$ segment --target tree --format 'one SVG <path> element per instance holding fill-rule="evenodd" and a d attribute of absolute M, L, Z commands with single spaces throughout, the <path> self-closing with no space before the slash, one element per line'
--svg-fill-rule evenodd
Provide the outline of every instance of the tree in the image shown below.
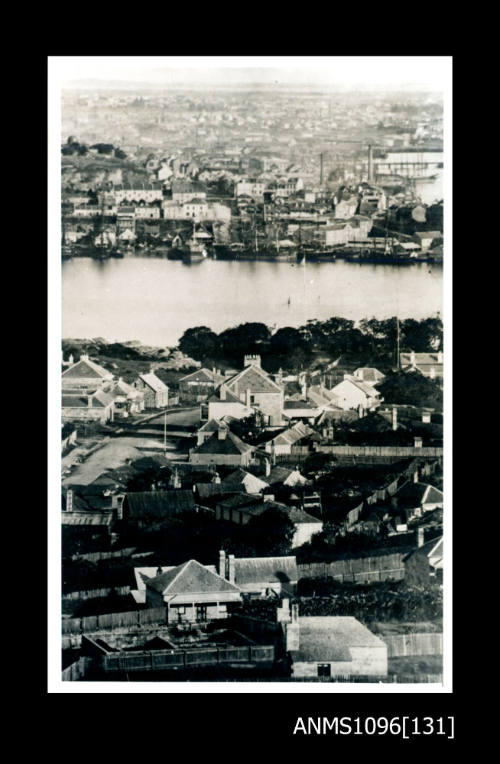
<path fill-rule="evenodd" d="M 223 356 L 232 362 L 242 364 L 244 354 L 260 354 L 263 348 L 270 339 L 270 330 L 265 324 L 256 322 L 249 322 L 224 331 L 219 335 L 219 339 Z"/>
<path fill-rule="evenodd" d="M 388 374 L 382 382 L 376 386 L 381 395 L 384 399 L 385 403 L 404 404 L 420 407 L 428 407 L 442 410 L 443 395 L 440 384 L 435 380 L 424 377 L 419 371 L 407 372 L 403 372 L 399 371 Z"/>
<path fill-rule="evenodd" d="M 199 326 L 185 331 L 178 344 L 181 351 L 185 354 L 197 360 L 202 360 L 215 357 L 220 352 L 220 344 L 218 336 L 209 328 L 205 326 Z"/>
<path fill-rule="evenodd" d="M 252 538 L 253 544 L 258 554 L 269 556 L 274 555 L 285 555 L 289 553 L 295 531 L 295 527 L 285 510 L 280 509 L 276 507 L 271 507 L 260 515 L 251 518 L 247 526 L 247 528 Z"/>
<path fill-rule="evenodd" d="M 401 350 L 420 352 L 434 352 L 442 349 L 443 335 L 443 323 L 439 317 L 435 318 L 431 317 L 419 321 L 412 319 L 407 319 L 401 323 Z"/>

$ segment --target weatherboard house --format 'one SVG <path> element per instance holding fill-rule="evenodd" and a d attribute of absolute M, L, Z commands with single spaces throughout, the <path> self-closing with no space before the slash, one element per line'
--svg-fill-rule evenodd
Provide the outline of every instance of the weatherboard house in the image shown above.
<path fill-rule="evenodd" d="M 164 408 L 168 406 L 168 388 L 153 372 L 140 374 L 134 383 L 134 387 L 144 393 L 144 408 L 148 409 L 155 408 Z"/>
<path fill-rule="evenodd" d="M 237 586 L 207 567 L 194 560 L 190 560 L 184 564 L 167 569 L 157 568 L 157 574 L 145 581 L 146 603 L 151 608 L 166 606 L 168 623 L 176 623 L 184 621 L 199 622 L 227 617 L 227 607 L 229 603 L 241 601 L 241 591 Z"/>

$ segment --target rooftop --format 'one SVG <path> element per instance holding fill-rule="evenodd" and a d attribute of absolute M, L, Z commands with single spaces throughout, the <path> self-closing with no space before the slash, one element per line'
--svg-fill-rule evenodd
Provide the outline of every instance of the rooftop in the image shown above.
<path fill-rule="evenodd" d="M 373 648 L 385 648 L 385 642 L 371 632 L 355 618 L 351 616 L 299 616 L 299 623 L 300 634 L 299 639 L 299 650 L 291 653 L 295 662 L 306 661 L 317 662 L 330 661 L 335 662 L 352 661 L 351 649 L 356 647 Z"/>

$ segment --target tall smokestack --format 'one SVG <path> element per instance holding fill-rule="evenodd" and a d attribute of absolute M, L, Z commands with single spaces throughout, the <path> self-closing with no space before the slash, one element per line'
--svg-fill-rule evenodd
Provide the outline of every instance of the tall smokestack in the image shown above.
<path fill-rule="evenodd" d="M 368 147 L 368 180 L 369 182 L 373 182 L 373 150 L 371 144 Z"/>

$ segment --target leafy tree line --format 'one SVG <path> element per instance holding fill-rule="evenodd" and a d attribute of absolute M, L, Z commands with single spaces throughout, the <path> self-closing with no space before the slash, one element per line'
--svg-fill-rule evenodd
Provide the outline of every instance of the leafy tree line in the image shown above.
<path fill-rule="evenodd" d="M 360 584 L 345 585 L 324 579 L 300 579 L 298 586 L 298 595 L 309 599 L 301 599 L 299 603 L 299 614 L 305 616 L 325 616 L 329 615 L 352 616 L 366 623 L 373 621 L 426 621 L 442 617 L 442 591 L 439 586 L 411 587 L 405 581 L 376 583 L 364 585 Z"/>
<path fill-rule="evenodd" d="M 259 353 L 268 371 L 277 371 L 280 367 L 298 370 L 307 366 L 317 352 L 322 352 L 332 356 L 340 356 L 369 358 L 374 363 L 395 365 L 396 359 L 398 324 L 395 317 L 386 320 L 362 319 L 356 327 L 354 320 L 336 317 L 323 321 L 311 320 L 299 328 L 283 327 L 272 333 L 271 329 L 263 323 L 251 322 L 227 329 L 217 334 L 208 327 L 200 326 L 186 330 L 179 341 L 179 347 L 182 352 L 204 363 L 221 363 L 240 366 L 244 353 Z M 399 321 L 399 351 L 434 352 L 443 349 L 443 326 L 440 318 L 430 317 L 422 320 L 408 319 Z"/>

